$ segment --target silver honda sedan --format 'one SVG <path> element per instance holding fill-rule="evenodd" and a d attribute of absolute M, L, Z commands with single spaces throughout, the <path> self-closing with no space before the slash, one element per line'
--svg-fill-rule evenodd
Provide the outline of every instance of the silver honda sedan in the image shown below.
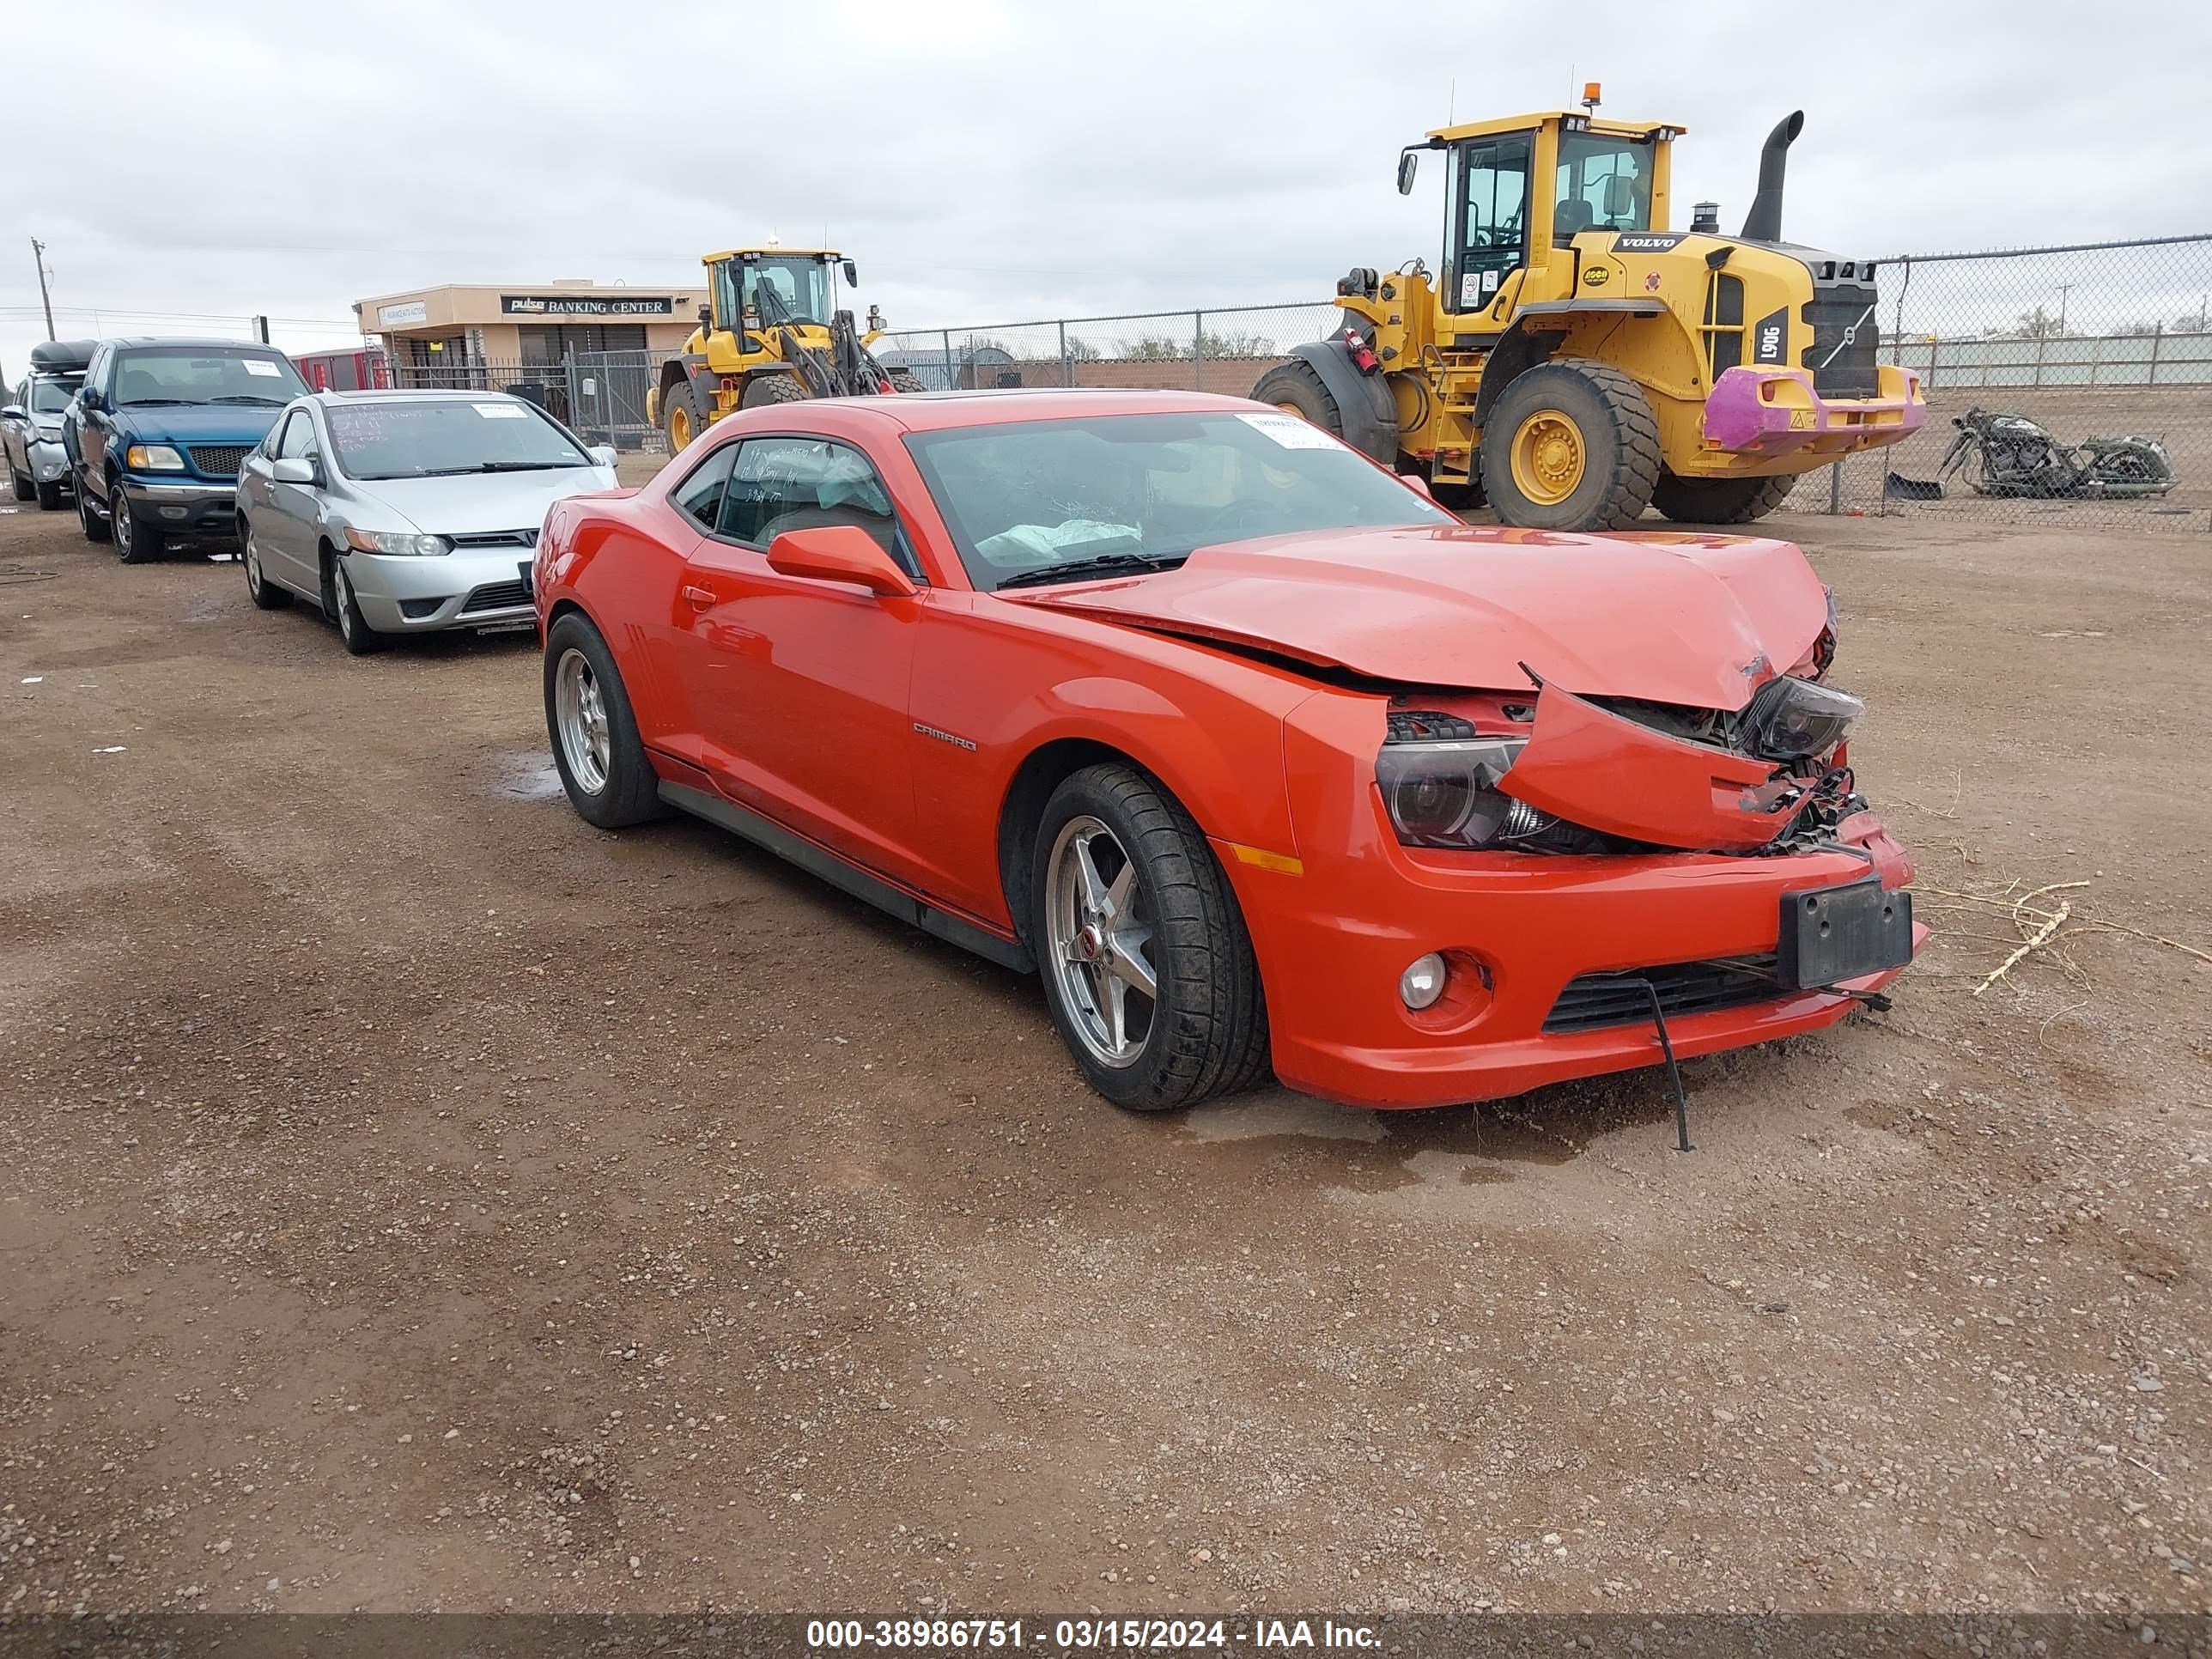
<path fill-rule="evenodd" d="M 291 402 L 242 466 L 237 498 L 243 567 L 254 605 L 276 610 L 301 597 L 335 623 L 348 652 L 364 655 L 406 634 L 535 624 L 530 574 L 538 530 L 549 505 L 562 498 L 617 487 L 612 449 L 590 448 L 532 403 L 494 392 L 379 392 L 313 393 Z"/>

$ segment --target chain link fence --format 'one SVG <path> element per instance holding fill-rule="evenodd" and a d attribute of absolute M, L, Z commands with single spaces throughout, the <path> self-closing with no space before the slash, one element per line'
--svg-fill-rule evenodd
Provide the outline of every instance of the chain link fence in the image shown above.
<path fill-rule="evenodd" d="M 1930 410 L 1926 426 L 1908 441 L 1807 474 L 1786 504 L 1793 511 L 1957 517 L 1969 520 L 2212 530 L 2212 234 L 1980 253 L 1899 256 L 1881 263 L 1881 356 L 1920 373 Z M 909 368 L 929 389 L 1066 386 L 1194 389 L 1243 397 L 1290 347 L 1328 337 L 1339 325 L 1334 305 L 1312 303 L 902 331 L 887 336 L 876 350 L 887 365 Z M 2033 422 L 2039 434 L 1984 416 Z"/>

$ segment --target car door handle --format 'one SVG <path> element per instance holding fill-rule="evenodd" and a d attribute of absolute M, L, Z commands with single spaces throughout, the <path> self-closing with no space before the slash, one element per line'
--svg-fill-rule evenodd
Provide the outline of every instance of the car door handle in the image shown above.
<path fill-rule="evenodd" d="M 684 585 L 681 590 L 683 598 L 696 609 L 703 610 L 709 608 L 716 602 L 716 596 L 712 589 L 693 585 Z"/>

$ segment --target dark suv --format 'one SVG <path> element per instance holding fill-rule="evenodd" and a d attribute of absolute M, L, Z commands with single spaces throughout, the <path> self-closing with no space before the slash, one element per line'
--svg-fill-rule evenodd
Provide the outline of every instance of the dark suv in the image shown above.
<path fill-rule="evenodd" d="M 112 541 L 123 562 L 156 558 L 169 544 L 234 540 L 236 533 L 235 492 L 242 461 L 264 439 L 283 405 L 308 390 L 290 360 L 272 347 L 230 340 L 128 338 L 101 343 L 64 419 L 63 441 L 73 477 L 81 525 L 88 541 Z"/>

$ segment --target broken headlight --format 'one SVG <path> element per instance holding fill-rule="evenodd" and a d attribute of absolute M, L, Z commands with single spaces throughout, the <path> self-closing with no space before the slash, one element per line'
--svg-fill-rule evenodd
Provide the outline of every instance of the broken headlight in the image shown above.
<path fill-rule="evenodd" d="M 1743 733 L 1748 750 L 1767 760 L 1787 761 L 1825 755 L 1843 741 L 1864 709 L 1860 700 L 1845 693 L 1802 679 L 1784 676 L 1767 683 L 1754 695 L 1744 713 Z"/>
<path fill-rule="evenodd" d="M 1499 792 L 1496 787 L 1525 746 L 1525 738 L 1476 737 L 1465 738 L 1386 744 L 1376 758 L 1376 776 L 1387 811 L 1401 842 L 1408 845 L 1465 849 L 1492 847 L 1537 833 L 1553 821 L 1547 815 Z"/>

